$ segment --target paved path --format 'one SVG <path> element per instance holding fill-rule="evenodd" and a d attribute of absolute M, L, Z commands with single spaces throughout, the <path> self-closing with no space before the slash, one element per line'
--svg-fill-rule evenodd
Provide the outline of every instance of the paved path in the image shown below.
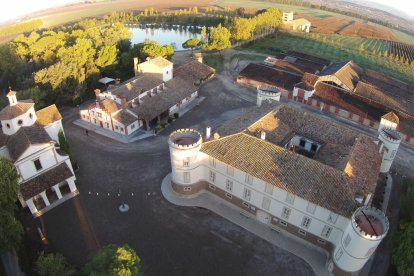
<path fill-rule="evenodd" d="M 25 276 L 25 275 L 23 272 L 22 273 L 18 264 L 18 259 L 13 249 L 13 254 L 9 253 L 1 254 L 1 259 L 3 263 L 7 276 Z"/>
<path fill-rule="evenodd" d="M 189 198 L 181 198 L 174 193 L 171 186 L 171 172 L 163 180 L 161 187 L 162 194 L 171 203 L 181 206 L 189 206 L 205 208 L 212 211 L 244 229 L 273 244 L 305 260 L 312 268 L 315 274 L 319 276 L 327 276 L 329 275 L 325 265 L 328 256 L 327 252 L 300 239 L 286 232 L 277 233 L 268 226 L 252 218 L 247 218 L 241 215 L 239 209 L 216 196 L 205 191 L 195 197 Z"/>

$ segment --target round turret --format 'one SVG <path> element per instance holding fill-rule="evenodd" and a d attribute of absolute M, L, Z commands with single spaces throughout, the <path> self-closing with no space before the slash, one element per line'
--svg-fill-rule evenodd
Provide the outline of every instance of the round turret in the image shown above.
<path fill-rule="evenodd" d="M 191 173 L 195 173 L 192 170 L 197 168 L 198 160 L 198 154 L 201 147 L 202 141 L 202 135 L 197 131 L 190 129 L 180 129 L 170 134 L 169 139 L 170 154 L 171 158 L 172 172 L 172 180 L 177 184 L 184 184 L 193 183 L 190 175 Z M 184 174 L 187 170 L 190 174 L 186 174 Z M 192 178 L 195 180 L 195 177 Z"/>
<path fill-rule="evenodd" d="M 281 92 L 280 89 L 274 86 L 266 85 L 262 85 L 264 86 L 258 86 L 257 89 L 257 105 L 260 106 L 262 100 L 269 100 L 280 101 Z"/>
<path fill-rule="evenodd" d="M 383 127 L 379 132 L 379 140 L 381 140 L 384 144 L 384 145 L 388 150 L 384 152 L 383 159 L 380 170 L 381 173 L 388 173 L 392 164 L 393 161 L 396 155 L 396 153 L 401 142 L 401 138 L 399 134 L 396 130 L 387 127 Z"/>
<path fill-rule="evenodd" d="M 333 257 L 336 264 L 341 270 L 349 272 L 358 272 L 365 264 L 378 246 L 382 239 L 387 235 L 389 228 L 389 223 L 388 219 L 382 211 L 372 207 L 365 206 L 357 209 L 352 216 L 349 224 L 341 239 L 341 243 L 336 246 Z"/>

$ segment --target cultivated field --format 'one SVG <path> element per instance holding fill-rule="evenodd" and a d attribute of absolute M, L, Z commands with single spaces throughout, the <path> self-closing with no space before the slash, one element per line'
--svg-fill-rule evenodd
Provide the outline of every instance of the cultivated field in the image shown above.
<path fill-rule="evenodd" d="M 407 43 L 414 44 L 414 37 L 411 36 L 405 33 L 401 32 L 397 30 L 392 30 L 392 31 L 397 37 L 399 39 Z"/>
<path fill-rule="evenodd" d="M 347 36 L 352 36 L 368 38 L 372 38 L 393 41 L 399 41 L 399 40 L 392 31 L 388 29 L 380 28 L 376 26 L 358 21 L 346 27 L 338 33 Z"/>
<path fill-rule="evenodd" d="M 402 57 L 404 62 L 408 61 L 410 64 L 414 59 L 414 46 L 403 43 L 391 42 L 390 53 L 394 58 L 397 57 L 401 60 Z"/>
<path fill-rule="evenodd" d="M 407 83 L 414 85 L 414 71 L 410 67 L 395 63 L 386 58 L 368 54 L 367 50 L 360 53 L 358 50 L 359 46 L 358 43 L 362 41 L 367 45 L 365 49 L 381 49 L 381 53 L 385 51 L 387 42 L 376 40 L 351 37 L 346 37 L 335 35 L 326 35 L 327 39 L 323 39 L 324 35 L 320 35 L 319 39 L 315 40 L 315 34 L 292 33 L 282 32 L 278 32 L 276 36 L 257 43 L 245 49 L 273 55 L 275 55 L 280 52 L 284 52 L 290 49 L 298 51 L 323 58 L 329 59 L 335 62 L 348 60 L 352 60 L 358 64 L 363 70 L 370 69 L 400 80 Z M 340 38 L 340 41 L 332 39 L 335 37 Z M 353 45 L 358 45 L 354 47 Z"/>

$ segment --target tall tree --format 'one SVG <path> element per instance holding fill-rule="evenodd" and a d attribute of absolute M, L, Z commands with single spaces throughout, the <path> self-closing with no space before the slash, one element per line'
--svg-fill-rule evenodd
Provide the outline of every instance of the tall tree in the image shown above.
<path fill-rule="evenodd" d="M 200 34 L 201 39 L 201 43 L 205 43 L 207 40 L 207 31 L 205 26 L 203 26 L 203 27 Z"/>
<path fill-rule="evenodd" d="M 186 41 L 182 44 L 182 47 L 186 49 L 190 48 L 191 50 L 191 56 L 193 56 L 193 49 L 199 46 L 201 42 L 200 41 L 199 39 L 195 38 L 191 39 L 190 39 Z"/>
<path fill-rule="evenodd" d="M 221 57 L 221 50 L 223 50 L 231 47 L 231 43 L 230 40 L 226 39 L 213 39 L 204 44 L 202 48 L 207 50 L 209 51 L 218 50 Z"/>
<path fill-rule="evenodd" d="M 12 247 L 17 248 L 20 246 L 21 236 L 23 233 L 23 228 L 20 222 L 15 218 L 14 213 L 17 208 L 15 203 L 18 199 L 19 186 L 18 182 L 19 176 L 11 159 L 0 157 L 0 229 L 0 253 L 12 252 Z"/>
<path fill-rule="evenodd" d="M 59 254 L 45 254 L 43 250 L 39 255 L 38 259 L 35 264 L 36 265 L 35 270 L 39 276 L 67 276 L 76 275 L 76 269 L 68 264 L 63 256 Z"/>
<path fill-rule="evenodd" d="M 70 146 L 69 142 L 64 135 L 62 128 L 61 130 L 60 128 L 58 132 L 58 136 L 59 144 L 61 149 L 68 154 L 69 158 L 73 168 L 75 168 L 75 164 Z"/>
<path fill-rule="evenodd" d="M 90 261 L 85 265 L 84 271 L 86 275 L 95 276 L 112 276 L 117 275 L 134 276 L 143 275 L 139 273 L 140 265 L 140 260 L 133 249 L 126 245 L 119 247 L 114 244 L 109 244 L 108 246 L 104 247 L 94 254 L 89 257 Z"/>

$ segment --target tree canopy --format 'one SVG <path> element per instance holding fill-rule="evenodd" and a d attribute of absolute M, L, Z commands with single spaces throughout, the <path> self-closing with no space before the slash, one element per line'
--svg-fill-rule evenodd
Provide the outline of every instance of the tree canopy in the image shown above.
<path fill-rule="evenodd" d="M 18 182 L 19 176 L 14 166 L 13 162 L 9 159 L 4 157 L 0 157 L 0 229 L 0 253 L 11 252 L 13 247 L 18 248 L 21 240 L 21 236 L 23 233 L 23 228 L 20 222 L 15 218 L 14 213 L 17 208 L 15 203 L 18 199 L 19 186 Z"/>
<path fill-rule="evenodd" d="M 114 244 L 110 244 L 104 247 L 94 254 L 91 255 L 89 261 L 86 265 L 84 269 L 85 274 L 91 276 L 116 276 L 120 275 L 125 276 L 134 276 L 143 275 L 139 273 L 140 265 L 140 260 L 133 249 L 132 249 L 127 245 L 120 247 Z"/>
<path fill-rule="evenodd" d="M 174 54 L 174 50 L 172 46 L 170 45 L 158 45 L 158 42 L 154 41 L 146 41 L 146 42 L 135 44 L 131 50 L 133 57 L 137 57 L 142 61 L 144 61 L 147 57 L 154 58 L 161 56 L 169 60 L 171 59 Z"/>
<path fill-rule="evenodd" d="M 38 259 L 35 264 L 35 270 L 39 276 L 67 276 L 76 275 L 76 271 L 74 267 L 68 265 L 65 259 L 62 255 L 58 254 L 47 254 L 47 256 L 43 250 L 39 255 Z"/>
<path fill-rule="evenodd" d="M 191 39 L 190 39 L 186 41 L 182 44 L 182 47 L 186 49 L 190 48 L 191 50 L 191 55 L 193 55 L 193 49 L 197 47 L 201 44 L 201 41 L 199 39 L 195 38 Z"/>

